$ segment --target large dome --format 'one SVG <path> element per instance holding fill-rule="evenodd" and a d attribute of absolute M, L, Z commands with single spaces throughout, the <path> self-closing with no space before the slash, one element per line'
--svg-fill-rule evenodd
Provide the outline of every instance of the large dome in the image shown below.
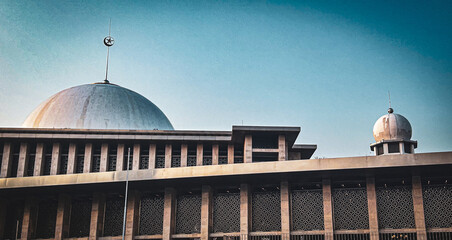
<path fill-rule="evenodd" d="M 376 142 L 379 142 L 383 140 L 410 140 L 412 136 L 412 128 L 410 122 L 406 118 L 401 115 L 393 113 L 392 107 L 388 110 L 388 114 L 382 116 L 375 122 L 373 130 L 373 134 Z"/>
<path fill-rule="evenodd" d="M 155 105 L 150 101 L 138 93 L 114 84 L 104 83 L 96 83 L 82 85 L 63 90 L 52 96 L 37 107 L 27 118 L 23 123 L 23 127 L 38 128 L 65 128 L 88 129 L 123 129 L 146 130 L 174 130 L 172 125 L 163 112 Z"/>

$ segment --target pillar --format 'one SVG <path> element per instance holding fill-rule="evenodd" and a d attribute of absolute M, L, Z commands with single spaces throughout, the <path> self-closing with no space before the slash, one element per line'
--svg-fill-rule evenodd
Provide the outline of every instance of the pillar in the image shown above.
<path fill-rule="evenodd" d="M 163 233 L 162 240 L 171 240 L 171 235 L 173 234 L 175 227 L 175 198 L 176 192 L 174 188 L 165 188 L 164 205 L 163 229 Z"/>
<path fill-rule="evenodd" d="M 93 198 L 92 206 L 91 215 L 90 229 L 89 240 L 95 240 L 99 237 L 100 237 L 102 232 L 103 226 L 104 215 L 105 203 L 105 194 L 101 193 L 94 193 Z"/>
<path fill-rule="evenodd" d="M 399 149 L 401 154 L 404 154 L 405 152 L 405 147 L 404 142 L 400 142 L 399 145 Z"/>
<path fill-rule="evenodd" d="M 100 168 L 100 172 L 106 172 L 108 168 L 108 157 L 109 147 L 108 143 L 103 143 L 101 146 L 101 151 Z"/>
<path fill-rule="evenodd" d="M 240 189 L 240 240 L 247 240 L 248 238 L 249 231 L 251 226 L 251 205 L 250 186 L 247 184 L 241 184 Z"/>
<path fill-rule="evenodd" d="M 125 148 L 124 144 L 118 144 L 117 153 L 116 171 L 123 171 L 124 167 L 124 158 Z"/>
<path fill-rule="evenodd" d="M 128 240 L 133 240 L 135 236 L 138 232 L 139 210 L 140 195 L 138 191 L 131 191 L 129 194 L 127 204 L 126 226 L 125 239 Z"/>
<path fill-rule="evenodd" d="M 86 143 L 85 146 L 84 160 L 84 164 L 83 173 L 87 173 L 91 172 L 92 158 L 93 148 L 93 144 L 91 143 Z"/>
<path fill-rule="evenodd" d="M 68 159 L 67 174 L 72 174 L 76 172 L 76 160 L 77 148 L 77 144 L 75 143 L 70 143 L 69 146 L 68 155 Z"/>
<path fill-rule="evenodd" d="M 57 215 L 55 233 L 55 240 L 61 240 L 69 236 L 69 232 L 70 210 L 71 200 L 70 196 L 65 194 L 60 194 L 59 197 L 58 202 Z"/>
<path fill-rule="evenodd" d="M 6 178 L 10 176 L 11 174 L 12 156 L 12 144 L 9 142 L 5 142 L 4 145 L 2 160 L 0 176 L 0 178 Z"/>
<path fill-rule="evenodd" d="M 209 240 L 209 234 L 211 230 L 213 225 L 212 216 L 212 190 L 211 186 L 207 185 L 203 185 L 202 188 L 202 195 L 201 216 L 201 236 L 200 240 Z"/>
<path fill-rule="evenodd" d="M 234 146 L 233 144 L 229 144 L 228 147 L 228 164 L 234 164 Z"/>
<path fill-rule="evenodd" d="M 251 135 L 247 135 L 245 136 L 244 145 L 244 163 L 251 163 L 252 161 L 252 137 Z"/>
<path fill-rule="evenodd" d="M 378 225 L 377 204 L 376 192 L 375 183 L 375 178 L 369 176 L 366 180 L 368 206 L 369 220 L 370 240 L 379 240 L 379 229 Z"/>
<path fill-rule="evenodd" d="M 281 198 L 281 222 L 282 240 L 290 240 L 290 222 L 291 224 L 290 217 L 290 206 L 289 185 L 287 181 L 282 181 L 281 184 L 280 188 Z"/>
<path fill-rule="evenodd" d="M 334 235 L 333 234 L 333 216 L 332 199 L 331 180 L 329 179 L 323 179 L 322 182 L 323 196 L 324 216 L 324 218 L 325 240 L 333 240 Z"/>
<path fill-rule="evenodd" d="M 195 165 L 199 166 L 202 166 L 203 164 L 203 144 L 197 144 L 197 164 Z"/>
<path fill-rule="evenodd" d="M 165 147 L 165 168 L 171 168 L 172 154 L 172 145 L 170 144 L 166 144 Z"/>
<path fill-rule="evenodd" d="M 17 171 L 17 177 L 22 177 L 27 176 L 28 162 L 29 152 L 28 143 L 24 142 L 20 144 L 20 146 L 19 159 Z"/>
<path fill-rule="evenodd" d="M 22 222 L 22 226 L 21 239 L 27 239 L 25 240 L 31 239 L 34 234 L 37 218 L 36 220 L 37 214 L 37 203 L 36 199 L 32 198 L 30 198 L 26 200 L 24 208 L 24 213 Z"/>
<path fill-rule="evenodd" d="M 181 147 L 181 167 L 185 167 L 187 166 L 188 154 L 188 145 L 186 144 L 182 144 Z"/>
<path fill-rule="evenodd" d="M 44 144 L 42 143 L 37 143 L 35 160 L 34 175 L 32 176 L 39 176 L 43 175 L 44 159 Z"/>
<path fill-rule="evenodd" d="M 212 165 L 218 165 L 219 161 L 219 145 L 217 144 L 213 144 L 212 147 Z"/>
<path fill-rule="evenodd" d="M 278 161 L 284 161 L 288 159 L 288 152 L 286 150 L 286 139 L 285 135 L 279 135 L 278 138 Z"/>
<path fill-rule="evenodd" d="M 150 144 L 149 147 L 149 169 L 153 169 L 155 168 L 156 156 L 156 144 Z"/>
<path fill-rule="evenodd" d="M 389 150 L 388 143 L 382 143 L 383 145 L 383 154 L 388 154 L 389 152 Z"/>
<path fill-rule="evenodd" d="M 413 176 L 412 179 L 412 193 L 413 199 L 414 213 L 416 229 L 417 236 L 417 240 L 427 240 L 427 236 L 426 229 L 424 211 L 423 202 L 422 187 L 421 180 L 420 176 Z"/>
<path fill-rule="evenodd" d="M 132 166 L 132 170 L 138 170 L 140 166 L 141 149 L 141 145 L 139 144 L 134 144 L 133 149 L 133 153 L 132 162 L 133 160 Z"/>
<path fill-rule="evenodd" d="M 61 150 L 60 143 L 55 143 L 53 144 L 52 153 L 51 168 L 50 175 L 56 175 L 59 173 L 61 154 Z"/>

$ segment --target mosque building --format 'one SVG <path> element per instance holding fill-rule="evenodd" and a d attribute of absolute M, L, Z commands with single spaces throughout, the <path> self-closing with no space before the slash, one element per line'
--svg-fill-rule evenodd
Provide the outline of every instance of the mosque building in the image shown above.
<path fill-rule="evenodd" d="M 295 143 L 300 133 L 300 127 L 262 126 L 232 126 L 231 131 L 192 131 L 176 130 L 162 111 L 144 96 L 118 85 L 105 81 L 70 88 L 55 94 L 38 106 L 28 117 L 21 128 L 0 128 L 0 239 L 72 239 L 107 240 L 122 239 L 124 226 L 124 239 L 189 240 L 452 240 L 452 152 L 415 153 L 418 141 L 411 140 L 412 128 L 408 120 L 391 109 L 375 122 L 373 133 L 376 142 L 369 146 L 376 156 L 311 159 L 317 145 Z"/>

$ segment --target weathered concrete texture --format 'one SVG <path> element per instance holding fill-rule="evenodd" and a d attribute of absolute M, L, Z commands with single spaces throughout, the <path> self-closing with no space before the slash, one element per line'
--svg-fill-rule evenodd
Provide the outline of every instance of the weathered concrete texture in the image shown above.
<path fill-rule="evenodd" d="M 155 168 L 156 158 L 156 144 L 150 144 L 149 147 L 149 169 L 153 169 Z"/>
<path fill-rule="evenodd" d="M 282 181 L 280 186 L 281 200 L 281 224 L 282 240 L 290 240 L 290 229 L 291 231 L 290 222 L 291 224 L 290 215 L 290 202 L 289 187 L 289 183 L 286 181 Z"/>
<path fill-rule="evenodd" d="M 212 147 L 212 165 L 218 165 L 219 157 L 219 145 L 217 144 L 213 144 Z"/>
<path fill-rule="evenodd" d="M 22 177 L 26 176 L 26 174 L 28 167 L 28 162 L 29 152 L 28 143 L 23 142 L 20 145 L 19 159 L 17 173 L 17 177 Z"/>
<path fill-rule="evenodd" d="M 9 142 L 5 142 L 4 145 L 1 169 L 0 178 L 6 178 L 10 176 L 11 172 L 12 153 L 12 144 Z"/>
<path fill-rule="evenodd" d="M 369 177 L 366 180 L 368 207 L 369 218 L 369 222 L 370 240 L 379 240 L 378 220 L 377 211 L 377 202 L 376 195 L 375 182 L 375 178 Z"/>
<path fill-rule="evenodd" d="M 137 191 L 132 191 L 129 193 L 127 205 L 126 226 L 125 239 L 128 240 L 133 240 L 135 236 L 138 232 L 139 210 L 140 194 L 138 191 Z"/>
<path fill-rule="evenodd" d="M 332 199 L 331 180 L 329 179 L 323 179 L 322 181 L 323 195 L 324 219 L 325 240 L 334 240 L 333 229 L 333 216 Z"/>
<path fill-rule="evenodd" d="M 170 144 L 166 144 L 165 147 L 165 168 L 171 168 L 172 152 L 172 145 Z"/>
<path fill-rule="evenodd" d="M 55 240 L 61 240 L 68 236 L 69 234 L 69 227 L 71 203 L 71 199 L 69 195 L 64 194 L 60 194 L 59 197 L 58 202 L 57 215 L 55 233 Z"/>
<path fill-rule="evenodd" d="M 22 226 L 21 239 L 26 240 L 31 239 L 34 234 L 37 218 L 36 220 L 37 214 L 37 203 L 36 199 L 32 198 L 28 198 L 25 202 L 24 213 L 23 217 Z"/>
<path fill-rule="evenodd" d="M 175 206 L 176 202 L 175 201 L 176 193 L 175 189 L 171 188 L 165 188 L 164 202 L 164 206 L 163 227 L 163 233 L 162 240 L 171 240 L 171 236 L 174 232 L 175 226 Z"/>
<path fill-rule="evenodd" d="M 60 167 L 61 151 L 61 147 L 59 142 L 53 144 L 52 153 L 51 168 L 50 175 L 57 175 Z"/>
<path fill-rule="evenodd" d="M 244 145 L 244 162 L 247 163 L 251 163 L 252 161 L 252 150 L 253 152 L 252 145 L 252 137 L 251 135 L 247 135 L 245 136 Z"/>
<path fill-rule="evenodd" d="M 248 238 L 249 232 L 251 228 L 251 205 L 250 186 L 247 184 L 241 184 L 240 187 L 240 239 L 243 240 L 247 240 Z"/>
<path fill-rule="evenodd" d="M 188 154 L 188 145 L 186 144 L 182 144 L 181 147 L 181 167 L 185 167 L 187 166 Z"/>
<path fill-rule="evenodd" d="M 284 161 L 288 159 L 288 152 L 286 146 L 286 140 L 285 135 L 279 135 L 278 138 L 278 160 L 280 161 Z"/>
<path fill-rule="evenodd" d="M 203 144 L 197 144 L 197 161 L 196 165 L 198 166 L 202 166 L 203 164 Z"/>
<path fill-rule="evenodd" d="M 109 147 L 108 143 L 103 143 L 101 147 L 101 151 L 100 168 L 100 172 L 106 172 L 108 168 L 108 161 Z"/>
<path fill-rule="evenodd" d="M 124 166 L 124 158 L 125 148 L 124 144 L 118 144 L 117 153 L 116 171 L 122 171 Z"/>
<path fill-rule="evenodd" d="M 77 148 L 77 144 L 73 143 L 71 143 L 69 144 L 68 157 L 67 174 L 72 174 L 76 172 L 76 160 Z"/>
<path fill-rule="evenodd" d="M 43 174 L 43 168 L 44 160 L 43 162 L 44 156 L 44 144 L 42 143 L 37 143 L 36 154 L 35 159 L 34 176 L 42 176 Z"/>
<path fill-rule="evenodd" d="M 85 145 L 84 162 L 83 173 L 87 173 L 91 172 L 92 159 L 93 149 L 93 144 L 91 143 L 86 143 Z"/>
<path fill-rule="evenodd" d="M 105 204 L 105 194 L 101 193 L 95 193 L 93 196 L 91 215 L 90 230 L 89 240 L 96 240 L 101 236 L 103 227 L 103 223 Z"/>
<path fill-rule="evenodd" d="M 212 214 L 212 189 L 211 187 L 207 185 L 203 185 L 202 188 L 202 195 L 201 216 L 201 240 L 209 240 L 209 234 L 212 228 L 212 224 L 213 224 L 211 216 Z"/>
<path fill-rule="evenodd" d="M 133 159 L 132 170 L 137 170 L 139 169 L 140 159 L 141 151 L 140 153 L 141 148 L 140 144 L 134 144 L 133 149 Z"/>
<path fill-rule="evenodd" d="M 228 147 L 228 164 L 234 164 L 234 146 L 233 144 L 229 144 Z"/>
<path fill-rule="evenodd" d="M 412 179 L 412 192 L 413 200 L 414 212 L 415 222 L 416 226 L 417 240 L 427 240 L 427 236 L 426 229 L 423 202 L 422 187 L 421 180 L 420 176 L 413 176 Z"/>

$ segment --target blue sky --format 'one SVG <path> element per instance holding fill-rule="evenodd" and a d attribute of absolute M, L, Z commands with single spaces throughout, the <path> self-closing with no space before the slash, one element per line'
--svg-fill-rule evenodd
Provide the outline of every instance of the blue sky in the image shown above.
<path fill-rule="evenodd" d="M 452 1 L 182 1 L 16 1 L 2 0 L 0 6 L 0 126 L 20 126 L 28 114 L 41 102 L 53 94 L 72 86 L 104 80 L 106 50 L 101 41 L 108 33 L 108 21 L 112 17 L 112 36 L 117 40 L 111 51 L 109 78 L 112 82 L 136 91 L 149 99 L 162 109 L 177 129 L 230 130 L 232 125 L 285 125 L 303 127 L 297 142 L 318 144 L 318 149 L 314 156 L 327 157 L 370 155 L 369 144 L 373 142 L 372 129 L 374 123 L 388 108 L 388 91 L 390 89 L 393 109 L 410 120 L 413 127 L 413 139 L 418 140 L 418 152 L 452 151 L 452 14 Z"/>

